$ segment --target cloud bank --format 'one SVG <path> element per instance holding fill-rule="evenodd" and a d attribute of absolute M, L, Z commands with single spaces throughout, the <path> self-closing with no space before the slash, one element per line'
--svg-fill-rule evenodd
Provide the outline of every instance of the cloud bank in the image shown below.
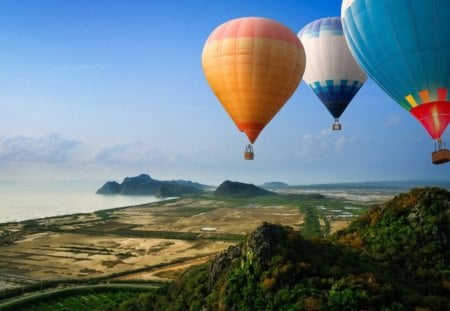
<path fill-rule="evenodd" d="M 51 133 L 38 137 L 17 136 L 17 137 L 4 140 L 0 145 L 0 161 L 22 162 L 60 163 L 70 161 L 76 150 L 81 144 L 79 141 L 68 139 L 57 133 Z"/>
<path fill-rule="evenodd" d="M 160 162 L 162 158 L 161 152 L 155 149 L 154 147 L 143 144 L 143 143 L 134 142 L 132 143 L 123 143 L 105 147 L 99 150 L 96 155 L 94 161 L 107 164 L 134 164 L 152 162 Z"/>

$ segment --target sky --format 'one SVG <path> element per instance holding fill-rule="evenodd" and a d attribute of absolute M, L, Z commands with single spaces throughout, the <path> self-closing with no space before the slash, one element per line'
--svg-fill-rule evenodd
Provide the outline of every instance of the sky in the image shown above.
<path fill-rule="evenodd" d="M 450 181 L 450 164 L 435 166 L 430 162 L 434 143 L 419 123 L 369 79 L 341 117 L 343 131 L 331 132 L 332 117 L 307 85 L 302 81 L 295 93 L 262 132 L 254 146 L 255 161 L 244 161 L 243 154 L 247 139 L 231 121 L 207 84 L 201 65 L 201 53 L 207 37 L 219 25 L 231 19 L 249 16 L 267 17 L 282 23 L 296 33 L 310 21 L 329 16 L 339 16 L 341 1 L 285 0 L 214 1 L 150 0 L 1 0 L 0 6 L 0 180 L 19 179 L 88 179 L 121 180 L 125 177 L 145 173 L 157 179 L 185 179 L 216 185 L 227 179 L 258 184 L 270 181 L 281 181 L 293 184 L 306 184 L 360 181 L 421 180 Z M 448 129 L 442 138 L 450 144 L 450 134 Z"/>

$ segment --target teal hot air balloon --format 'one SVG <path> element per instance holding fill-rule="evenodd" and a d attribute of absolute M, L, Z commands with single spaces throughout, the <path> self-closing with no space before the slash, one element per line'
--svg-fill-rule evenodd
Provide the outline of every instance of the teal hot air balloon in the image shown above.
<path fill-rule="evenodd" d="M 450 122 L 450 23 L 450 0 L 343 0 L 341 14 L 344 33 L 352 53 L 365 72 L 389 95 L 400 105 L 414 116 L 423 126 L 432 138 L 437 140 L 437 149 L 432 155 L 433 163 L 438 164 L 450 161 L 450 151 L 443 145 L 441 137 Z"/>
<path fill-rule="evenodd" d="M 348 47 L 344 37 L 340 17 L 327 17 L 312 22 L 308 24 L 300 31 L 298 35 L 305 49 L 307 61 L 303 79 L 308 84 L 335 119 L 333 126 L 333 130 L 341 130 L 339 118 L 368 77 L 361 69 L 354 59 Z"/>

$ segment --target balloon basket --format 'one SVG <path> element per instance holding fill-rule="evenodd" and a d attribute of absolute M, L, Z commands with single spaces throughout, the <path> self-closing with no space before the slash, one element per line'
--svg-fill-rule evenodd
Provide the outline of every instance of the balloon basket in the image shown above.
<path fill-rule="evenodd" d="M 252 160 L 254 159 L 254 155 L 253 148 L 251 144 L 248 144 L 246 148 L 244 154 L 244 159 L 247 160 Z"/>
<path fill-rule="evenodd" d="M 247 160 L 253 160 L 254 158 L 254 153 L 250 152 L 245 152 L 244 155 L 244 159 Z"/>
<path fill-rule="evenodd" d="M 342 127 L 340 123 L 336 120 L 332 126 L 332 130 L 338 131 L 342 129 Z"/>
<path fill-rule="evenodd" d="M 441 149 L 432 153 L 432 163 L 437 165 L 445 163 L 450 161 L 450 150 L 445 149 Z"/>

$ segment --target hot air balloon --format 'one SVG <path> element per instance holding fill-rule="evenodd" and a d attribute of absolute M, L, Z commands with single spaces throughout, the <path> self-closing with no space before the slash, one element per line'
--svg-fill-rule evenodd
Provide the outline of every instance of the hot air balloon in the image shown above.
<path fill-rule="evenodd" d="M 250 143 L 247 147 L 243 157 L 248 160 L 252 160 L 254 156 L 252 145 L 264 128 L 282 107 L 295 91 L 302 77 L 305 66 L 305 54 L 303 46 L 295 34 L 285 26 L 271 19 L 256 17 L 246 17 L 231 20 L 217 27 L 210 35 L 205 43 L 202 55 L 202 62 L 204 73 L 209 84 L 218 99 L 240 131 L 245 132 Z"/>
<path fill-rule="evenodd" d="M 450 161 L 450 151 L 446 149 L 441 138 L 450 121 L 450 29 L 449 25 L 450 13 L 450 0 L 378 0 L 374 1 L 358 0 L 343 0 L 341 14 L 344 33 L 352 53 L 365 72 L 389 95 L 400 105 L 414 116 L 422 125 L 433 139 L 437 140 L 437 148 L 432 154 L 432 162 L 436 165 Z"/>
<path fill-rule="evenodd" d="M 339 118 L 365 81 L 367 77 L 356 62 L 351 54 L 344 37 L 340 17 L 327 17 L 312 22 L 307 25 L 300 31 L 298 35 L 305 49 L 307 61 L 306 67 L 303 79 L 315 93 L 335 119 L 332 130 L 341 130 L 341 125 L 339 122 Z"/>

